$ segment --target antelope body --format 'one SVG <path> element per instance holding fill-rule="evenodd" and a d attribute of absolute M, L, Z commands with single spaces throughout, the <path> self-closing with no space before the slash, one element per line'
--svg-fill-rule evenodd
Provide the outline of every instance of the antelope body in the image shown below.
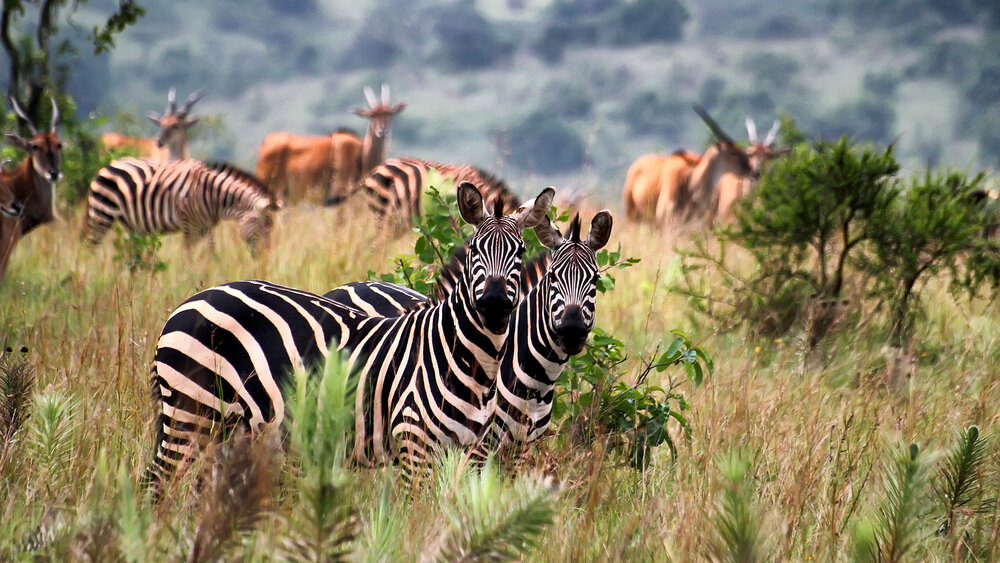
<path fill-rule="evenodd" d="M 255 174 L 270 187 L 275 198 L 292 202 L 307 199 L 311 190 L 322 190 L 324 204 L 337 204 L 353 193 L 363 177 L 384 160 L 393 118 L 406 107 L 405 103 L 390 105 L 388 86 L 382 85 L 381 101 L 377 100 L 372 89 L 366 87 L 364 91 L 369 107 L 355 110 L 356 114 L 370 120 L 364 140 L 352 131 L 340 129 L 328 136 L 300 136 L 285 132 L 272 133 L 265 137 L 260 146 Z"/>

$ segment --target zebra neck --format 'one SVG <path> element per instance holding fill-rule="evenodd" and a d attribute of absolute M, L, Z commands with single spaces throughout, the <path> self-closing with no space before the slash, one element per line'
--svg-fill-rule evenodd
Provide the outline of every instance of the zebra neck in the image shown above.
<path fill-rule="evenodd" d="M 570 356 L 559 346 L 556 330 L 550 314 L 551 306 L 549 298 L 550 282 L 544 276 L 539 284 L 532 288 L 519 306 L 515 314 L 518 328 L 516 337 L 509 339 L 508 347 L 513 346 L 512 354 L 516 360 L 523 378 L 527 376 L 547 389 L 554 385 Z M 504 373 L 508 378 L 513 374 Z"/>
<path fill-rule="evenodd" d="M 448 298 L 441 305 L 444 315 L 442 319 L 454 318 L 454 328 L 447 322 L 442 323 L 444 331 L 452 327 L 456 334 L 446 336 L 459 337 L 474 355 L 476 361 L 481 368 L 482 373 L 477 375 L 477 379 L 483 379 L 494 382 L 499 370 L 500 355 L 509 330 L 498 335 L 491 332 L 483 324 L 474 306 L 471 290 L 463 277 Z"/>

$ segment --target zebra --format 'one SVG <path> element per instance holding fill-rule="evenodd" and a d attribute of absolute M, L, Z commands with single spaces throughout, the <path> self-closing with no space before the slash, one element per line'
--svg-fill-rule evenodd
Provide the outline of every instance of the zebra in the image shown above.
<path fill-rule="evenodd" d="M 438 173 L 441 177 L 453 180 L 456 185 L 466 180 L 481 187 L 486 202 L 499 198 L 505 201 L 505 212 L 520 206 L 520 201 L 510 190 L 505 182 L 485 171 L 469 165 L 450 165 L 409 158 L 392 158 L 384 161 L 372 170 L 362 181 L 359 186 L 365 192 L 369 208 L 377 215 L 392 218 L 408 225 L 413 216 L 419 216 L 421 212 L 423 194 L 428 185 L 428 178 L 432 171 Z"/>
<path fill-rule="evenodd" d="M 99 170 L 89 189 L 85 221 L 86 237 L 90 244 L 97 245 L 116 219 L 132 232 L 145 233 L 182 231 L 189 246 L 208 233 L 210 248 L 215 249 L 211 230 L 220 220 L 237 219 L 242 236 L 253 250 L 260 241 L 266 246 L 273 221 L 271 213 L 279 207 L 267 193 L 266 187 L 254 176 L 227 163 L 206 163 L 195 160 L 153 162 L 131 158 L 117 160 Z"/>
<path fill-rule="evenodd" d="M 483 441 L 487 448 L 517 447 L 538 440 L 548 428 L 554 397 L 554 384 L 571 356 L 580 353 L 593 326 L 596 309 L 596 285 L 600 275 L 595 253 L 607 244 L 614 221 L 609 211 L 603 210 L 594 216 L 586 241 L 580 239 L 581 225 L 579 215 L 572 219 L 567 238 L 547 219 L 534 228 L 539 239 L 550 251 L 525 264 L 522 274 L 522 300 L 511 317 L 510 334 L 501 353 L 495 395 L 494 413 Z M 436 294 L 429 298 L 406 287 L 379 281 L 349 283 L 326 293 L 325 297 L 366 311 L 368 315 L 395 316 L 426 307 L 446 297 L 461 276 L 461 260 L 452 260 L 438 276 Z M 464 247 L 458 247 L 456 257 L 463 255 Z"/>
<path fill-rule="evenodd" d="M 156 450 L 144 480 L 156 489 L 189 458 L 215 428 L 242 425 L 253 433 L 282 422 L 285 402 L 282 393 L 294 368 L 315 369 L 328 353 L 328 346 L 342 353 L 357 378 L 354 445 L 350 457 L 357 465 L 368 466 L 398 461 L 408 475 L 424 464 L 427 454 L 447 446 L 476 444 L 492 412 L 491 392 L 511 313 L 519 299 L 519 275 L 524 244 L 520 231 L 538 224 L 545 216 L 555 191 L 550 187 L 506 217 L 498 199 L 489 213 L 477 188 L 469 182 L 458 186 L 458 201 L 462 219 L 476 227 L 470 238 L 462 278 L 448 298 L 437 305 L 396 317 L 372 317 L 355 308 L 301 290 L 257 280 L 228 283 L 202 291 L 182 303 L 168 318 L 157 343 L 151 377 L 158 406 Z"/>

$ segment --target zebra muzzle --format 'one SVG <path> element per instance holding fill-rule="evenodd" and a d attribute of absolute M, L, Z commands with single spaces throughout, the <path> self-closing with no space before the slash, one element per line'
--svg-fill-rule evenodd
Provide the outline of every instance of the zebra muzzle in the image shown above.
<path fill-rule="evenodd" d="M 556 334 L 559 346 L 569 355 L 574 355 L 580 353 L 584 347 L 590 332 L 591 327 L 585 322 L 581 309 L 577 306 L 570 306 L 566 310 L 556 328 Z"/>
<path fill-rule="evenodd" d="M 487 329 L 496 334 L 502 334 L 507 328 L 511 314 L 515 306 L 507 295 L 506 288 L 506 280 L 499 278 L 489 278 L 486 283 L 483 293 L 475 302 L 475 307 Z"/>

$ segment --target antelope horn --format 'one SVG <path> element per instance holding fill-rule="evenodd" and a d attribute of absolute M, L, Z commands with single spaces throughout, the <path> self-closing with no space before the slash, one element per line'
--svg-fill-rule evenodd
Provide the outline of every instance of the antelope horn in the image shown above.
<path fill-rule="evenodd" d="M 699 106 L 695 105 L 692 106 L 694 110 L 710 129 L 715 136 L 720 140 L 734 146 L 736 145 L 735 141 L 724 132 L 721 128 L 708 114 L 704 109 Z"/>
<path fill-rule="evenodd" d="M 384 83 L 381 86 L 381 92 L 382 104 L 386 106 L 390 105 L 390 97 L 389 86 Z"/>
<path fill-rule="evenodd" d="M 25 121 L 32 135 L 39 134 L 35 126 L 31 120 L 18 103 L 15 97 L 12 96 L 11 99 L 12 105 L 15 112 L 18 117 Z"/>
<path fill-rule="evenodd" d="M 780 121 L 776 118 L 772 126 L 767 135 L 763 144 L 768 146 L 772 145 L 776 141 L 780 128 Z"/>
<path fill-rule="evenodd" d="M 757 132 L 755 122 L 749 115 L 746 119 L 746 126 L 749 140 L 752 144 L 757 142 Z"/>
<path fill-rule="evenodd" d="M 175 114 L 176 110 L 176 88 L 171 88 L 168 92 L 168 101 L 167 106 L 165 110 L 164 115 L 171 115 Z"/>
<path fill-rule="evenodd" d="M 373 91 L 370 86 L 364 86 L 364 94 L 368 103 L 370 108 L 375 108 L 378 104 Z"/>
<path fill-rule="evenodd" d="M 186 117 L 188 112 L 193 105 L 203 97 L 206 89 L 202 88 L 192 93 L 187 99 L 180 113 L 180 117 Z"/>
<path fill-rule="evenodd" d="M 52 104 L 52 117 L 50 129 L 50 133 L 55 134 L 60 120 L 60 115 L 59 108 L 56 102 L 53 97 L 49 97 Z"/>

